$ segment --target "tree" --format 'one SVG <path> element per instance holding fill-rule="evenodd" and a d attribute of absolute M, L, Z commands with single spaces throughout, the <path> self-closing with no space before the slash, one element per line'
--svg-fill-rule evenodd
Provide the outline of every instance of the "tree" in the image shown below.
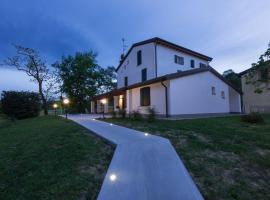
<path fill-rule="evenodd" d="M 44 112 L 45 115 L 48 115 L 48 107 L 47 100 L 49 97 L 50 92 L 54 86 L 52 73 L 50 71 L 48 67 L 45 62 L 41 58 L 41 57 L 37 51 L 31 48 L 23 47 L 18 45 L 14 45 L 17 55 L 12 57 L 7 58 L 4 62 L 4 64 L 10 67 L 16 68 L 17 70 L 25 72 L 31 79 L 33 81 L 37 83 L 38 85 L 38 90 L 40 97 L 42 101 L 42 105 Z"/>
<path fill-rule="evenodd" d="M 98 93 L 102 93 L 110 91 L 114 89 L 116 89 L 117 84 L 116 77 L 116 71 L 115 67 L 111 66 L 110 66 L 105 69 L 100 67 L 101 79 L 100 85 L 100 89 L 99 89 Z"/>
<path fill-rule="evenodd" d="M 228 80 L 231 84 L 235 86 L 236 88 L 241 89 L 241 78 L 231 69 L 229 70 L 228 70 L 223 73 L 223 77 Z"/>
<path fill-rule="evenodd" d="M 255 88 L 254 92 L 257 93 L 261 93 L 266 90 L 270 90 L 269 84 L 270 80 L 270 42 L 268 45 L 268 49 L 259 57 L 259 61 L 257 63 L 253 63 L 251 68 L 245 76 L 246 80 L 246 84 L 253 84 Z"/>
<path fill-rule="evenodd" d="M 96 58 L 97 54 L 92 51 L 84 53 L 78 52 L 73 56 L 66 56 L 68 57 L 63 56 L 61 62 L 57 62 L 52 65 L 56 68 L 56 73 L 59 79 L 61 87 L 61 92 L 66 94 L 70 98 L 71 102 L 71 106 L 75 109 L 76 112 L 84 113 L 86 108 L 89 103 L 89 98 L 94 96 L 98 92 L 98 88 L 101 82 L 101 75 L 99 66 L 97 64 Z"/>

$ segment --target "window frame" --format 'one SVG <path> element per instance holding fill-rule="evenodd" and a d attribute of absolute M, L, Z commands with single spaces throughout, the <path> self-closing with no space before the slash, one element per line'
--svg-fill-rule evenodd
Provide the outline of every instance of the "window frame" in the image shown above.
<path fill-rule="evenodd" d="M 150 106 L 151 104 L 151 91 L 150 87 L 142 87 L 144 88 L 140 88 L 140 106 L 142 107 L 146 106 Z"/>
<path fill-rule="evenodd" d="M 200 62 L 199 67 L 202 68 L 207 67 L 207 65 L 205 64 Z"/>
<path fill-rule="evenodd" d="M 145 68 L 141 70 L 141 82 L 143 82 L 147 80 L 147 68 Z"/>
<path fill-rule="evenodd" d="M 212 95 L 216 95 L 216 88 L 213 86 L 212 85 L 211 90 Z"/>
<path fill-rule="evenodd" d="M 191 59 L 190 62 L 190 66 L 191 68 L 195 68 L 195 60 Z"/>
<path fill-rule="evenodd" d="M 127 87 L 128 85 L 128 76 L 125 76 L 124 79 L 124 86 Z"/>
<path fill-rule="evenodd" d="M 224 99 L 225 99 L 225 91 L 221 91 L 221 98 Z"/>
<path fill-rule="evenodd" d="M 137 52 L 137 66 L 140 66 L 142 63 L 142 52 L 143 51 L 139 50 Z"/>
<path fill-rule="evenodd" d="M 176 55 L 174 55 L 174 62 L 179 65 L 184 65 L 184 57 Z"/>

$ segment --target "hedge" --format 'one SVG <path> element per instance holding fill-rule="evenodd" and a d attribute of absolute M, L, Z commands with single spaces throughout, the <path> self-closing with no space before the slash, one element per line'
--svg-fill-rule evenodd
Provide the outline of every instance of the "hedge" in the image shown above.
<path fill-rule="evenodd" d="M 34 92 L 30 92 L 20 91 L 22 92 L 14 91 L 3 91 L 1 95 L 1 99 L 2 109 L 3 113 L 10 117 L 14 119 L 22 119 L 34 117 L 37 117 L 39 114 L 41 106 L 40 101 L 39 94 Z"/>

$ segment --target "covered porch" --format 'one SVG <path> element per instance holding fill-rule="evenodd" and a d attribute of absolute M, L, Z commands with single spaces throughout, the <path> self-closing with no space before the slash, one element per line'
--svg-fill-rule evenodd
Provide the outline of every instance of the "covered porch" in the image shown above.
<path fill-rule="evenodd" d="M 114 90 L 110 92 L 99 95 L 94 97 L 91 101 L 91 113 L 97 114 L 104 113 L 110 113 L 114 111 L 118 112 L 116 111 L 122 110 L 126 108 L 126 90 L 122 89 Z"/>

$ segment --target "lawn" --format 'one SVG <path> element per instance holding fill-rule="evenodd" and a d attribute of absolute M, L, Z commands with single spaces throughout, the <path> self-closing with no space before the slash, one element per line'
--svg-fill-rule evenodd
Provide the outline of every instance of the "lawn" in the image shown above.
<path fill-rule="evenodd" d="M 105 119 L 107 121 L 168 138 L 172 143 L 180 156 L 183 160 L 187 168 L 206 200 L 226 199 L 243 200 L 252 200 L 256 199 L 265 200 L 270 199 L 270 116 L 265 116 L 266 123 L 262 124 L 248 124 L 240 121 L 240 116 L 231 117 L 199 119 L 171 121 L 167 120 L 157 120 L 151 123 L 144 121 L 136 121 L 128 119 Z"/>
<path fill-rule="evenodd" d="M 6 200 L 17 199 L 23 200 L 52 199 L 96 199 L 113 153 L 113 147 L 102 140 L 91 134 L 84 128 L 68 120 L 59 117 L 47 116 L 13 122 L 1 118 L 0 123 L 0 199 Z"/>

